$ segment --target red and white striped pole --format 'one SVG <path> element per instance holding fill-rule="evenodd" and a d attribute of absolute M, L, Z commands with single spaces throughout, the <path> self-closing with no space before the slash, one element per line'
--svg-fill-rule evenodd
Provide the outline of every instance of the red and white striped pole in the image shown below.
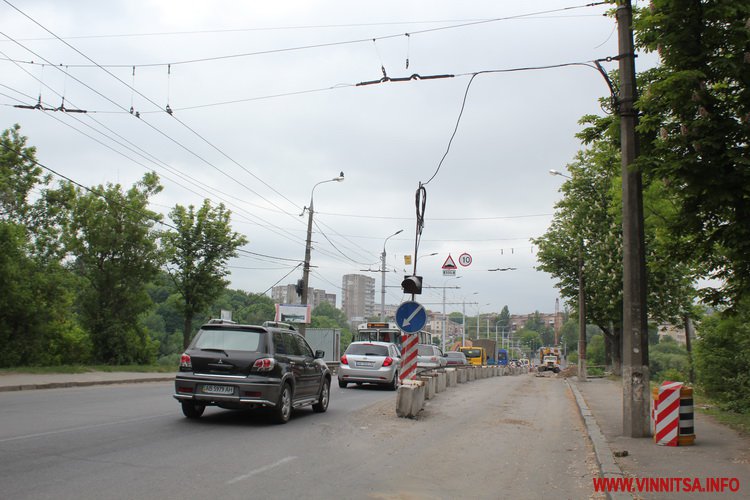
<path fill-rule="evenodd" d="M 401 369 L 399 376 L 402 383 L 405 380 L 414 380 L 416 374 L 419 336 L 416 334 L 404 334 L 401 336 L 402 348 Z"/>

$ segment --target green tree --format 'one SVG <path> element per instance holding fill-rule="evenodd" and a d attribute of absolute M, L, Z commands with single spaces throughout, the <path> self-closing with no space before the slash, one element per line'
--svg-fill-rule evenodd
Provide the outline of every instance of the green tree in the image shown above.
<path fill-rule="evenodd" d="M 508 306 L 504 305 L 497 319 L 497 326 L 501 331 L 508 332 L 510 331 L 510 327 L 511 317 Z"/>
<path fill-rule="evenodd" d="M 660 67 L 650 72 L 650 81 L 640 94 L 640 129 L 642 152 L 639 165 L 649 179 L 664 179 L 677 215 L 665 226 L 675 244 L 671 248 L 674 262 L 698 262 L 722 285 L 716 288 L 707 288 L 704 295 L 712 303 L 734 305 L 750 288 L 750 206 L 746 189 L 750 182 L 750 72 L 747 67 L 750 50 L 750 31 L 747 24 L 750 14 L 750 3 L 733 0 L 651 0 L 649 8 L 641 9 L 635 19 L 635 33 L 638 46 L 648 51 L 659 51 Z"/>
<path fill-rule="evenodd" d="M 695 344 L 693 355 L 698 383 L 704 390 L 708 396 L 716 399 L 728 409 L 739 412 L 750 412 L 750 373 L 747 368 L 750 364 L 750 299 L 746 298 L 737 305 L 735 314 L 731 315 L 713 314 L 703 319 L 698 326 L 698 338 Z"/>
<path fill-rule="evenodd" d="M 158 273 L 160 256 L 157 245 L 157 234 L 153 226 L 161 217 L 147 208 L 150 197 L 162 189 L 156 174 L 150 173 L 126 192 L 118 185 L 99 186 L 86 192 L 78 189 L 67 233 L 67 248 L 74 258 L 73 269 L 85 280 L 78 297 L 81 321 L 91 337 L 95 361 L 113 364 L 148 363 L 154 360 L 156 348 L 139 319 L 153 305 L 145 287 Z"/>
<path fill-rule="evenodd" d="M 73 275 L 61 265 L 62 249 L 60 231 L 68 217 L 68 203 L 72 190 L 49 190 L 50 177 L 42 175 L 42 169 L 36 161 L 34 147 L 28 146 L 28 139 L 21 135 L 19 125 L 0 133 L 0 284 L 0 340 L 4 354 L 1 364 L 5 366 L 74 363 L 88 361 L 90 350 L 88 338 L 78 325 L 72 305 L 77 284 Z M 29 200 L 32 189 L 40 192 L 33 203 Z"/>
<path fill-rule="evenodd" d="M 205 200 L 201 208 L 196 211 L 194 206 L 184 207 L 177 204 L 170 213 L 170 217 L 176 229 L 165 233 L 163 239 L 171 276 L 180 295 L 184 321 L 183 330 L 183 346 L 187 347 L 191 340 L 194 317 L 213 303 L 229 283 L 225 278 L 229 274 L 227 263 L 230 258 L 236 256 L 238 248 L 248 242 L 243 235 L 233 232 L 230 225 L 230 212 L 221 204 L 217 207 L 212 207 L 209 200 Z"/>

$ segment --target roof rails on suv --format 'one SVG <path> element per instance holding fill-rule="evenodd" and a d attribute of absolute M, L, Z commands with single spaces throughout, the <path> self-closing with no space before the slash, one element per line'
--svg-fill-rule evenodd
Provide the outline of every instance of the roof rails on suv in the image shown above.
<path fill-rule="evenodd" d="M 264 327 L 270 327 L 281 328 L 290 330 L 294 331 L 295 329 L 291 324 L 287 323 L 272 321 L 266 321 L 261 325 Z"/>

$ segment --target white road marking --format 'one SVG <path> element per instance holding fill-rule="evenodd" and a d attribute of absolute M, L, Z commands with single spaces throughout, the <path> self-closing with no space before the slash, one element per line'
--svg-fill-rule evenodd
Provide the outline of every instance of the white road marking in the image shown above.
<path fill-rule="evenodd" d="M 294 460 L 299 457 L 293 456 L 289 456 L 279 460 L 276 462 L 251 471 L 248 473 L 237 477 L 226 482 L 226 484 L 233 484 L 237 482 L 242 481 L 256 475 Z"/>

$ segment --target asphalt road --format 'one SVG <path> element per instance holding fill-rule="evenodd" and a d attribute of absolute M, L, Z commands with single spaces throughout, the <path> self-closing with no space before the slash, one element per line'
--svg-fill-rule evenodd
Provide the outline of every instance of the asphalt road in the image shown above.
<path fill-rule="evenodd" d="M 483 379 L 437 395 L 417 420 L 397 419 L 393 392 L 367 387 L 340 389 L 333 383 L 330 410 L 322 415 L 302 408 L 287 425 L 274 425 L 266 415 L 208 408 L 200 421 L 186 420 L 171 395 L 171 384 L 157 383 L 0 393 L 0 497 L 12 499 L 86 499 L 311 498 L 539 498 L 589 498 L 594 462 L 568 389 L 559 378 L 524 376 Z"/>

